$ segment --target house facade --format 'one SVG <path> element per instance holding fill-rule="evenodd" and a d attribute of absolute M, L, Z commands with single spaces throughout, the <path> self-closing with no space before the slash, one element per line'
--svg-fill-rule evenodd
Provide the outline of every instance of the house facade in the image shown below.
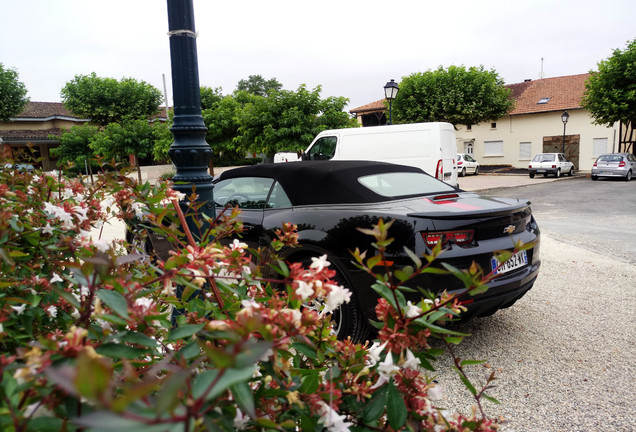
<path fill-rule="evenodd" d="M 56 168 L 56 158 L 51 154 L 50 149 L 59 146 L 59 138 L 65 130 L 69 130 L 73 126 L 83 124 L 89 120 L 73 116 L 61 103 L 53 102 L 29 102 L 23 112 L 8 122 L 0 122 L 0 142 L 3 158 L 20 162 L 24 161 L 32 163 L 34 159 L 41 159 L 41 167 L 45 172 Z"/>
<path fill-rule="evenodd" d="M 625 151 L 619 147 L 619 123 L 610 127 L 595 125 L 588 111 L 581 106 L 581 99 L 585 90 L 585 83 L 589 74 L 576 75 L 532 80 L 527 80 L 521 83 L 508 85 L 516 102 L 515 108 L 507 115 L 496 120 L 473 125 L 456 125 L 457 152 L 472 154 L 482 165 L 509 165 L 520 168 L 526 168 L 535 153 L 550 152 L 563 152 L 575 165 L 577 170 L 590 171 L 598 154 Z M 567 111 L 569 117 L 564 125 L 562 115 Z M 350 111 L 358 116 L 357 108 Z"/>

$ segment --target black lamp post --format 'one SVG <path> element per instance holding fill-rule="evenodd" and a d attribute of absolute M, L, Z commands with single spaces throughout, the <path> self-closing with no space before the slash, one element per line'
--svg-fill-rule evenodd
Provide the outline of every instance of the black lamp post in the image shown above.
<path fill-rule="evenodd" d="M 562 151 L 562 152 L 565 156 L 565 141 L 566 125 L 568 121 L 569 117 L 569 113 L 568 115 L 567 111 L 564 111 L 561 117 L 564 127 L 563 132 Z"/>
<path fill-rule="evenodd" d="M 214 217 L 215 210 L 214 206 L 212 177 L 209 173 L 208 168 L 211 157 L 211 148 L 205 140 L 207 130 L 201 114 L 200 90 L 193 4 L 193 0 L 167 0 L 171 63 L 174 110 L 173 125 L 171 131 L 175 139 L 169 150 L 169 155 L 176 168 L 176 173 L 173 178 L 175 190 L 190 196 L 194 187 L 197 196 L 197 204 L 202 204 L 193 216 L 203 222 L 202 214 Z M 187 223 L 195 235 L 199 231 L 194 229 L 191 217 Z"/>
<path fill-rule="evenodd" d="M 398 94 L 399 88 L 396 82 L 392 78 L 384 87 L 385 97 L 389 102 L 389 119 L 388 124 L 391 125 L 392 123 L 392 100 L 394 100 Z"/>

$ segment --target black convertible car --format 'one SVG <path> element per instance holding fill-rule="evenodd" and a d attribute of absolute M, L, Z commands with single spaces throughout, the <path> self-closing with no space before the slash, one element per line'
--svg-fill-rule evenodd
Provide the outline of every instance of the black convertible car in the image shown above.
<path fill-rule="evenodd" d="M 298 225 L 300 247 L 284 250 L 280 256 L 290 262 L 308 261 L 310 257 L 327 254 L 339 282 L 353 292 L 352 301 L 343 306 L 335 318 L 339 337 L 349 336 L 358 341 L 364 340 L 372 331 L 367 319 L 373 319 L 377 297 L 371 288 L 372 278 L 354 266 L 350 251 L 356 249 L 372 251 L 373 238 L 360 232 L 357 228 L 370 228 L 381 219 L 394 221 L 388 234 L 395 239 L 387 257 L 396 267 L 413 264 L 403 249 L 408 248 L 418 255 L 430 253 L 437 242 L 442 242 L 445 249 L 438 260 L 466 270 L 474 260 L 487 272 L 497 267 L 494 251 L 513 250 L 513 240 L 534 244 L 533 248 L 518 254 L 498 270 L 499 274 L 486 293 L 466 299 L 466 317 L 490 315 L 501 308 L 509 307 L 532 287 L 539 270 L 539 229 L 532 215 L 529 202 L 515 199 L 483 197 L 477 194 L 456 189 L 430 176 L 418 168 L 378 162 L 358 161 L 305 161 L 283 164 L 265 164 L 228 170 L 216 177 L 214 193 L 217 211 L 221 211 L 227 204 L 240 206 L 244 226 L 243 241 L 254 247 L 268 245 L 284 221 Z M 453 276 L 426 274 L 408 285 L 440 292 L 463 289 L 463 283 Z"/>

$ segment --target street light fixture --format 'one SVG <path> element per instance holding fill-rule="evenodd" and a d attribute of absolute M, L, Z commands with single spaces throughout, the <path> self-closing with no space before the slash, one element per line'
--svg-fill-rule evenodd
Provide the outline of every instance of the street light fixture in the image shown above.
<path fill-rule="evenodd" d="M 389 100 L 389 120 L 388 124 L 391 125 L 392 123 L 392 100 L 394 100 L 398 94 L 399 88 L 396 82 L 392 78 L 384 87 L 385 95 L 385 99 Z"/>
<path fill-rule="evenodd" d="M 566 125 L 570 116 L 567 111 L 564 111 L 561 117 L 564 126 L 563 133 L 562 148 L 562 152 L 565 156 L 565 143 Z"/>

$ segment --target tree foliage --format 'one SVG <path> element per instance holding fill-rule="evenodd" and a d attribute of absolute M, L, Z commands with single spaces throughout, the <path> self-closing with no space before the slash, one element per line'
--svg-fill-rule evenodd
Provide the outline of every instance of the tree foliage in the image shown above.
<path fill-rule="evenodd" d="M 287 91 L 271 92 L 268 97 L 253 96 L 238 113 L 239 133 L 234 142 L 247 152 L 261 153 L 271 156 L 278 151 L 285 150 L 304 150 L 314 137 L 322 130 L 357 126 L 357 122 L 343 110 L 349 99 L 341 97 L 329 97 L 325 99 L 320 98 L 321 86 L 309 91 L 305 85 L 301 85 L 297 91 Z"/>
<path fill-rule="evenodd" d="M 598 63 L 598 72 L 591 71 L 590 76 L 586 83 L 586 89 L 582 101 L 583 107 L 589 110 L 596 124 L 611 126 L 618 121 L 628 124 L 636 124 L 636 39 L 628 43 L 625 50 L 616 49 L 611 57 Z"/>
<path fill-rule="evenodd" d="M 450 66 L 447 70 L 440 66 L 437 70 L 415 73 L 402 78 L 398 95 L 392 104 L 392 112 L 396 123 L 407 123 L 441 121 L 448 122 L 454 125 L 462 124 L 471 125 L 490 120 L 494 120 L 508 113 L 514 107 L 514 102 L 511 98 L 511 91 L 504 86 L 504 82 L 494 70 L 486 71 L 483 66 L 478 67 Z"/>
<path fill-rule="evenodd" d="M 267 96 L 270 91 L 278 92 L 282 89 L 282 85 L 276 78 L 272 78 L 266 81 L 261 75 L 250 75 L 247 80 L 240 80 L 235 91 L 236 92 L 244 91 L 259 96 Z"/>
<path fill-rule="evenodd" d="M 86 125 L 74 126 L 69 130 L 63 133 L 59 140 L 61 146 L 51 149 L 52 154 L 58 157 L 60 163 L 71 163 L 79 167 L 84 167 L 95 154 L 90 144 L 99 132 L 97 126 Z"/>
<path fill-rule="evenodd" d="M 202 86 L 200 89 L 201 110 L 209 109 L 215 106 L 223 97 L 222 93 L 222 89 L 219 87 L 214 88 Z"/>
<path fill-rule="evenodd" d="M 27 90 L 25 85 L 19 79 L 18 74 L 14 69 L 6 68 L 0 62 L 0 121 L 9 121 L 11 117 L 14 117 L 22 111 L 29 100 L 27 96 Z"/>
<path fill-rule="evenodd" d="M 62 100 L 66 108 L 77 116 L 90 119 L 92 123 L 101 126 L 105 126 L 110 123 L 120 123 L 127 118 L 147 118 L 157 113 L 163 98 L 161 92 L 156 88 L 148 83 L 131 78 L 123 78 L 118 81 L 112 78 L 99 78 L 94 72 L 90 75 L 76 75 L 72 81 L 67 82 L 61 92 Z"/>
<path fill-rule="evenodd" d="M 129 155 L 135 155 L 135 163 L 138 173 L 139 180 L 141 183 L 141 173 L 139 163 L 139 158 L 144 158 L 151 155 L 154 147 L 157 136 L 153 127 L 146 119 L 139 119 L 135 120 L 127 120 L 122 123 L 109 123 L 102 132 L 96 135 L 90 144 L 95 153 L 107 159 L 114 159 L 118 161 L 125 161 Z"/>

